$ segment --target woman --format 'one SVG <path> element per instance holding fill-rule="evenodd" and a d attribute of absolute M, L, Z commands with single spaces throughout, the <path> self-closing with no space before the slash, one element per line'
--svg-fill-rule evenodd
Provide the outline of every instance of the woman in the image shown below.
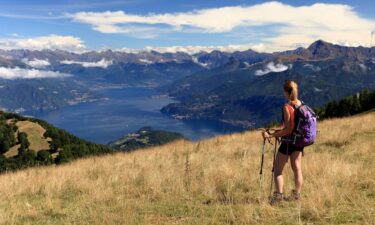
<path fill-rule="evenodd" d="M 284 200 L 299 200 L 302 186 L 303 182 L 303 177 L 301 167 L 303 148 L 295 146 L 292 144 L 282 143 L 279 148 L 276 157 L 274 164 L 274 178 L 276 191 L 275 191 L 270 203 L 273 204 L 280 202 L 284 199 L 283 192 L 283 188 L 284 182 L 282 173 L 285 165 L 288 160 L 289 156 L 292 169 L 294 174 L 295 188 L 289 197 Z M 294 107 L 298 107 L 302 104 L 300 100 L 298 100 L 298 87 L 296 82 L 291 80 L 287 80 L 284 84 L 284 96 L 288 101 L 283 107 L 283 128 L 279 130 L 272 134 L 265 132 L 262 133 L 263 138 L 277 138 L 287 136 L 291 134 L 293 130 L 294 126 Z"/>

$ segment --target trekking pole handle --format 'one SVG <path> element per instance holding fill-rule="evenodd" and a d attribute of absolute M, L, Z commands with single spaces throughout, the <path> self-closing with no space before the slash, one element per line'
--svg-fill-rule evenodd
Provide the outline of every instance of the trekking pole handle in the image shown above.
<path fill-rule="evenodd" d="M 269 128 L 259 128 L 258 130 L 265 132 L 267 132 L 269 134 L 273 134 L 278 131 L 279 131 L 279 129 Z M 273 145 L 269 139 L 266 140 L 270 143 L 269 144 Z"/>
<path fill-rule="evenodd" d="M 281 129 L 267 128 L 259 128 L 258 130 L 267 132 L 268 134 L 272 134 L 280 130 Z"/>

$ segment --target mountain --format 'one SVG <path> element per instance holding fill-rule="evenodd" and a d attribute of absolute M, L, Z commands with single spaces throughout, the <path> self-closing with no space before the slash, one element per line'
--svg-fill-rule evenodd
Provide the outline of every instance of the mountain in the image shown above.
<path fill-rule="evenodd" d="M 129 134 L 119 139 L 108 144 L 108 146 L 114 149 L 124 151 L 130 151 L 142 148 L 152 147 L 154 146 L 166 144 L 166 143 L 181 139 L 186 139 L 180 134 L 175 132 L 171 132 L 159 130 L 155 130 L 150 127 L 143 127 L 137 131 Z"/>
<path fill-rule="evenodd" d="M 95 101 L 99 100 L 103 98 L 101 95 L 89 90 L 85 85 L 72 79 L 66 78 L 46 78 L 42 79 L 18 79 L 12 80 L 4 79 L 0 79 L 0 106 L 4 111 L 21 112 L 52 110 L 68 105 L 74 105 L 82 102 Z"/>
<path fill-rule="evenodd" d="M 374 181 L 375 177 L 375 151 L 375 123 L 369 122 L 375 120 L 375 112 L 362 115 L 319 122 L 319 133 L 315 144 L 305 148 L 302 171 L 305 177 L 300 202 L 283 202 L 281 206 L 272 207 L 267 204 L 270 188 L 271 172 L 274 146 L 266 143 L 262 182 L 260 186 L 259 175 L 262 139 L 259 132 L 251 131 L 223 136 L 197 142 L 182 140 L 151 148 L 146 151 L 136 151 L 82 159 L 62 166 L 47 166 L 0 175 L 0 201 L 6 203 L 0 206 L 1 213 L 0 224 L 83 224 L 102 225 L 104 220 L 106 224 L 278 224 L 373 224 L 375 197 Z M 285 168 L 285 195 L 289 195 L 295 183 L 289 166 Z"/>
<path fill-rule="evenodd" d="M 17 114 L 7 113 L 2 112 L 0 115 L 0 172 L 10 171 L 33 166 L 55 164 L 59 164 L 91 155 L 96 155 L 114 152 L 111 148 L 105 146 L 92 143 L 85 141 L 74 136 L 65 131 L 52 126 L 44 121 L 32 118 L 24 117 Z"/>
<path fill-rule="evenodd" d="M 250 50 L 239 52 L 230 53 L 216 50 L 211 52 L 202 52 L 191 55 L 183 52 L 169 53 L 161 53 L 154 51 L 141 51 L 137 53 L 132 53 L 108 50 L 104 51 L 92 51 L 79 54 L 60 50 L 0 50 L 0 66 L 3 58 L 17 62 L 24 67 L 38 66 L 41 68 L 72 74 L 78 77 L 91 80 L 97 79 L 102 82 L 117 83 L 121 82 L 131 85 L 143 85 L 146 83 L 154 83 L 158 85 L 164 84 L 170 81 L 174 81 L 198 71 L 217 67 L 226 64 L 233 58 L 252 64 L 269 58 L 272 54 L 260 53 Z M 4 66 L 16 65 L 8 62 Z"/>
<path fill-rule="evenodd" d="M 73 75 L 77 78 L 89 82 L 95 81 L 103 83 L 122 83 L 130 85 L 142 85 L 150 83 L 163 84 L 170 79 L 173 80 L 205 68 L 201 65 L 193 62 L 191 56 L 185 53 L 164 54 L 153 51 L 149 52 L 141 52 L 137 54 L 109 50 L 97 52 L 93 51 L 80 54 L 59 50 L 14 50 L 4 51 L 0 51 L 0 57 L 5 57 L 19 62 L 23 64 L 23 68 L 37 68 L 41 70 L 49 70 L 56 71 Z"/>
<path fill-rule="evenodd" d="M 20 61 L 12 59 L 13 58 L 5 57 L 0 55 L 0 67 L 25 67 L 26 65 Z"/>
<path fill-rule="evenodd" d="M 0 99 L 0 107 L 15 112 L 54 109 L 75 103 L 98 100 L 111 96 L 102 96 L 96 91 L 102 87 L 125 86 L 138 86 L 155 88 L 179 100 L 181 104 L 171 104 L 161 111 L 176 118 L 205 119 L 220 120 L 245 127 L 252 126 L 260 126 L 267 121 L 270 114 L 273 119 L 277 118 L 278 107 L 283 101 L 279 85 L 282 79 L 297 78 L 303 83 L 301 97 L 312 106 L 320 106 L 328 101 L 350 95 L 365 88 L 374 88 L 375 48 L 355 47 L 346 47 L 332 44 L 319 40 L 308 47 L 282 52 L 270 53 L 259 53 L 252 50 L 229 52 L 216 51 L 188 54 L 183 52 L 165 53 L 154 51 L 127 52 L 107 50 L 76 53 L 59 50 L 0 50 L 0 88 L 0 95 L 5 97 Z M 57 75 L 68 75 L 61 80 L 55 78 L 25 79 L 25 76 L 45 74 Z M 262 114 L 259 105 L 255 105 L 251 102 L 263 103 L 274 103 L 275 107 L 267 109 Z M 258 86 L 267 81 L 272 83 L 265 89 Z M 6 78 L 10 74 L 14 77 Z M 19 73 L 23 74 L 20 78 Z"/>
<path fill-rule="evenodd" d="M 375 88 L 375 48 L 353 47 L 346 47 L 335 45 L 322 41 L 317 41 L 305 49 L 299 49 L 282 53 L 275 53 L 272 59 L 246 66 L 244 62 L 237 60 L 233 60 L 220 67 L 194 74 L 160 88 L 161 91 L 177 99 L 180 103 L 171 103 L 160 111 L 175 118 L 194 119 L 204 119 L 217 120 L 246 128 L 260 127 L 272 120 L 280 120 L 280 109 L 284 101 L 282 87 L 284 80 L 293 78 L 299 85 L 299 97 L 313 107 L 321 106 L 329 101 L 351 95 L 361 91 L 366 88 L 371 89 Z"/>
<path fill-rule="evenodd" d="M 300 53 L 305 59 L 315 60 L 332 59 L 341 58 L 347 61 L 358 62 L 363 62 L 374 57 L 375 53 L 375 47 L 370 48 L 362 47 L 347 47 L 333 44 L 320 40 L 318 40 L 312 44 L 304 51 Z"/>
<path fill-rule="evenodd" d="M 239 60 L 248 64 L 252 64 L 266 60 L 271 58 L 273 54 L 265 53 L 259 53 L 254 51 L 250 49 L 243 51 L 236 51 L 232 53 L 224 52 L 217 50 L 208 53 L 206 52 L 201 52 L 193 55 L 193 59 L 195 59 L 194 61 L 199 63 L 205 67 L 210 69 L 214 68 L 219 67 L 233 61 L 233 59 Z"/>
<path fill-rule="evenodd" d="M 0 95 L 5 97 L 0 98 L 0 108 L 13 112 L 48 110 L 60 108 L 64 106 L 81 102 L 100 100 L 108 96 L 102 96 L 95 91 L 99 88 L 118 86 L 140 86 L 153 88 L 168 84 L 198 72 L 203 72 L 224 65 L 235 60 L 241 60 L 244 66 L 259 62 L 269 58 L 271 54 L 259 53 L 250 50 L 232 53 L 217 51 L 188 54 L 183 52 L 167 53 L 162 53 L 155 51 L 140 51 L 136 53 L 109 50 L 103 51 L 92 51 L 81 53 L 76 53 L 60 50 L 29 50 L 25 49 L 11 50 L 0 50 Z M 47 79 L 50 75 L 54 78 Z"/>

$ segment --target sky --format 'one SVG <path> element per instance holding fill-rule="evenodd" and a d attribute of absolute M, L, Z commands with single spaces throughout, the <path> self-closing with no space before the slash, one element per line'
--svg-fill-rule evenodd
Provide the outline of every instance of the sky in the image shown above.
<path fill-rule="evenodd" d="M 0 0 L 0 49 L 15 49 L 19 48 L 38 49 L 60 49 L 77 52 L 108 49 L 128 51 L 137 51 L 143 49 L 154 49 L 162 52 L 185 51 L 193 53 L 202 50 L 218 49 L 228 51 L 251 49 L 262 52 L 270 52 L 294 49 L 298 47 L 306 47 L 316 40 L 320 39 L 337 44 L 349 46 L 375 46 L 375 1 L 367 0 L 328 0 L 324 1 L 300 0 L 291 1 L 227 0 L 115 0 L 100 1 L 96 0 Z"/>

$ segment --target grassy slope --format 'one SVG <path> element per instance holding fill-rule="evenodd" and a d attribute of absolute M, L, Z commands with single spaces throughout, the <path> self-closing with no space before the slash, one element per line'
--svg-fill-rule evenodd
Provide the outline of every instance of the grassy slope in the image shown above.
<path fill-rule="evenodd" d="M 43 134 L 44 134 L 46 130 L 41 126 L 37 123 L 29 121 L 19 121 L 16 123 L 19 132 L 25 132 L 27 135 L 28 139 L 30 143 L 30 149 L 35 150 L 33 151 L 37 152 L 41 150 L 48 150 L 49 148 L 49 142 L 50 138 L 44 138 Z M 9 149 L 4 155 L 7 157 L 11 157 L 17 155 L 18 153 L 18 148 L 21 146 L 18 144 Z"/>
<path fill-rule="evenodd" d="M 184 141 L 179 141 L 145 151 L 117 154 L 78 160 L 67 165 L 30 169 L 0 176 L 0 224 L 171 224 L 299 224 L 299 219 L 304 224 L 372 224 L 375 216 L 375 112 L 363 115 L 350 118 L 328 120 L 319 124 L 320 133 L 316 144 L 307 148 L 303 163 L 305 182 L 301 205 L 294 203 L 286 203 L 277 207 L 272 207 L 267 204 L 272 156 L 271 146 L 267 146 L 263 189 L 259 189 L 260 137 L 259 132 L 248 132 L 241 134 L 227 135 L 195 143 Z M 290 167 L 285 170 L 286 193 L 293 188 Z"/>
<path fill-rule="evenodd" d="M 30 147 L 29 148 L 37 152 L 37 151 L 42 150 L 47 150 L 49 149 L 49 145 L 48 140 L 49 142 L 50 138 L 47 139 L 43 136 L 46 131 L 42 126 L 37 123 L 29 121 L 19 121 L 15 124 L 19 127 L 19 131 L 27 133 L 27 136 L 30 143 Z"/>

